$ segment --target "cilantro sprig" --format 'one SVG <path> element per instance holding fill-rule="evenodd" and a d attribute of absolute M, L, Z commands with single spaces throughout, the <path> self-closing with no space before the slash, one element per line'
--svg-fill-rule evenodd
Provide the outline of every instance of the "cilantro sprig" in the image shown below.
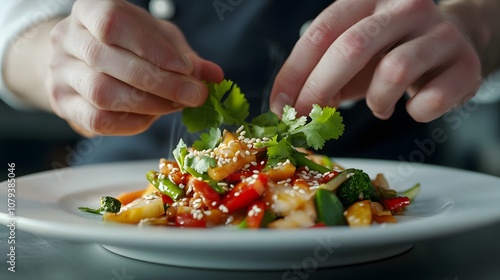
<path fill-rule="evenodd" d="M 296 150 L 297 147 L 318 150 L 324 147 L 325 143 L 330 140 L 339 138 L 344 132 L 343 118 L 335 108 L 321 106 L 314 104 L 308 117 L 304 116 L 298 117 L 295 109 L 288 105 L 284 107 L 281 119 L 274 113 L 270 111 L 247 121 L 249 114 L 249 104 L 239 87 L 232 80 L 224 80 L 220 83 L 207 83 L 209 95 L 206 101 L 202 106 L 194 108 L 185 108 L 182 112 L 182 121 L 190 132 L 209 131 L 201 135 L 201 139 L 195 142 L 193 147 L 198 150 L 214 148 L 220 142 L 221 132 L 219 127 L 223 125 L 239 127 L 243 126 L 247 137 L 252 138 L 270 139 L 257 144 L 267 148 L 268 165 L 273 166 L 288 159 L 295 165 L 302 166 L 307 166 L 311 169 L 324 172 L 329 170 L 311 161 L 302 153 Z M 197 172 L 201 173 L 213 163 L 203 159 L 197 159 Z M 180 156 L 179 149 L 186 149 L 183 142 L 174 154 L 177 160 Z M 183 161 L 184 166 L 188 165 Z"/>

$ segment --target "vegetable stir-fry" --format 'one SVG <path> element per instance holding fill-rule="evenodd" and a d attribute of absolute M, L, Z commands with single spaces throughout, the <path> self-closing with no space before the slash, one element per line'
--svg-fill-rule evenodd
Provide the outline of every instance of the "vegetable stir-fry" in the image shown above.
<path fill-rule="evenodd" d="M 238 87 L 230 81 L 226 80 L 218 84 L 207 84 L 210 94 L 204 105 L 198 108 L 183 109 L 183 122 L 191 132 L 206 131 L 190 148 L 181 139 L 173 153 L 173 160 L 160 159 L 158 169 L 146 172 L 147 188 L 117 196 L 118 208 L 109 206 L 111 198 L 101 199 L 102 207 L 97 209 L 80 208 L 86 211 L 103 214 L 103 220 L 132 224 L 186 227 L 208 227 L 231 225 L 241 228 L 301 228 L 331 226 L 368 226 L 374 223 L 396 223 L 395 215 L 404 211 L 419 192 L 419 184 L 404 193 L 399 193 L 391 189 L 383 175 L 379 173 L 373 180 L 363 170 L 339 166 L 327 157 L 316 154 L 311 151 L 321 149 L 328 140 L 336 139 L 342 135 L 344 128 L 340 114 L 333 108 L 314 105 L 308 117 L 297 117 L 294 108 L 285 105 L 281 119 L 271 112 L 260 115 L 247 122 L 249 104 Z M 236 127 L 235 131 L 221 130 L 221 126 Z"/>

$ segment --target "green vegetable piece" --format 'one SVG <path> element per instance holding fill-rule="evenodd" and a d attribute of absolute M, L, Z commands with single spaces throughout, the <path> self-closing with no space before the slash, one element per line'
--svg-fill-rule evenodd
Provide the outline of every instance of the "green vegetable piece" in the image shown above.
<path fill-rule="evenodd" d="M 348 173 L 346 172 L 342 172 L 336 175 L 336 176 L 326 183 L 320 185 L 319 188 L 324 189 L 331 191 L 335 191 L 341 185 L 348 180 Z"/>
<path fill-rule="evenodd" d="M 242 221 L 242 222 L 239 223 L 237 227 L 239 229 L 247 229 L 248 227 L 247 219 L 245 217 Z"/>
<path fill-rule="evenodd" d="M 147 171 L 146 176 L 147 180 L 156 188 L 162 193 L 170 197 L 175 201 L 176 201 L 184 195 L 184 193 L 182 189 L 174 183 L 167 177 L 162 174 L 152 170 L 148 172 Z"/>
<path fill-rule="evenodd" d="M 260 228 L 267 228 L 268 224 L 276 220 L 277 217 L 275 213 L 268 210 L 265 210 L 264 216 L 263 216 Z"/>
<path fill-rule="evenodd" d="M 346 208 L 358 201 L 362 200 L 371 199 L 375 194 L 375 189 L 371 182 L 371 178 L 363 170 L 351 168 L 343 171 L 342 173 L 346 172 L 347 180 L 339 186 L 336 193 L 338 197 L 344 206 Z"/>
<path fill-rule="evenodd" d="M 100 198 L 101 205 L 101 209 L 105 212 L 107 212 L 116 213 L 120 211 L 121 207 L 121 202 L 117 199 L 113 197 L 108 196 L 104 196 Z"/>
<path fill-rule="evenodd" d="M 265 210 L 265 212 L 261 222 L 260 228 L 267 228 L 267 225 L 275 220 L 276 220 L 277 217 L 275 213 L 271 212 L 272 211 Z M 247 229 L 248 227 L 247 219 L 245 218 L 238 224 L 237 228 L 242 229 Z"/>
<path fill-rule="evenodd" d="M 100 202 L 101 204 L 100 208 L 96 209 L 91 208 L 87 207 L 79 207 L 78 209 L 82 210 L 82 211 L 91 213 L 96 214 L 102 214 L 106 212 L 116 213 L 120 211 L 121 207 L 121 203 L 118 199 L 108 196 L 104 196 L 100 198 Z"/>
<path fill-rule="evenodd" d="M 420 191 L 420 183 L 418 183 L 412 187 L 411 188 L 399 193 L 400 196 L 405 196 L 409 198 L 412 203 L 414 200 L 418 195 Z"/>
<path fill-rule="evenodd" d="M 347 224 L 346 220 L 343 214 L 344 212 L 344 208 L 341 202 L 334 192 L 324 189 L 317 189 L 315 195 L 314 201 L 318 217 L 317 220 L 318 223 L 323 223 L 328 226 L 345 225 Z"/>

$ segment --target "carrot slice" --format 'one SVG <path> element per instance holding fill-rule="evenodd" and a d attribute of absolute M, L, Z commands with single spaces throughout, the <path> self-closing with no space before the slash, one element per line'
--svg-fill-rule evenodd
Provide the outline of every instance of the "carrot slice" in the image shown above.
<path fill-rule="evenodd" d="M 117 199 L 123 204 L 121 205 L 126 205 L 140 197 L 142 197 L 143 194 L 145 190 L 143 189 L 139 189 L 141 190 L 130 191 L 132 192 L 126 192 L 119 195 L 115 198 Z"/>

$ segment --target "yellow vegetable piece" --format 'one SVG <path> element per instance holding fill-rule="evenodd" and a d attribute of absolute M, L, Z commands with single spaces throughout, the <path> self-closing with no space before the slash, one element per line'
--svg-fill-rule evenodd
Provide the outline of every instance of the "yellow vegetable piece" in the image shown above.
<path fill-rule="evenodd" d="M 353 204 L 344 212 L 344 215 L 350 227 L 359 227 L 370 226 L 372 222 L 372 213 L 370 205 L 371 205 L 369 200 L 362 200 L 364 201 L 359 201 Z"/>
<path fill-rule="evenodd" d="M 118 213 L 112 213 L 108 212 L 103 215 L 103 221 L 110 221 L 122 223 L 137 224 L 143 219 L 154 218 L 162 216 L 165 212 L 161 196 L 151 195 L 149 196 L 139 198 L 128 204 L 122 207 Z"/>
<path fill-rule="evenodd" d="M 266 171 L 268 175 L 270 180 L 278 182 L 279 181 L 285 180 L 289 178 L 292 178 L 296 170 L 296 167 L 290 162 L 288 161 L 286 162 L 278 165 Z"/>

